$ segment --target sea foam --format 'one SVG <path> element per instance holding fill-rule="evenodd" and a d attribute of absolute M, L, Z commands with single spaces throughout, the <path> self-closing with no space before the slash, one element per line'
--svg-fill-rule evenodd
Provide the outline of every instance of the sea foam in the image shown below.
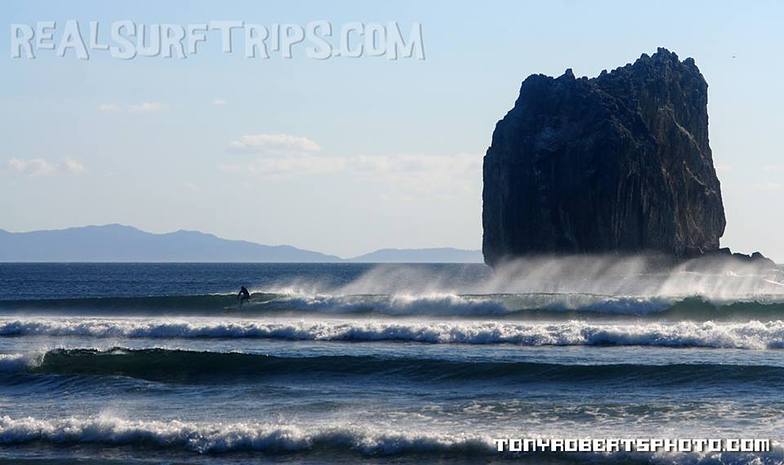
<path fill-rule="evenodd" d="M 512 344 L 526 346 L 597 346 L 601 345 L 754 349 L 784 349 L 784 321 L 710 322 L 697 322 L 685 321 L 670 323 L 643 321 L 606 323 L 574 320 L 558 322 L 483 321 L 352 319 L 251 319 L 161 318 L 151 319 L 129 318 L 114 319 L 90 318 L 38 317 L 30 318 L 0 319 L 0 337 L 29 336 L 116 338 L 246 338 L 319 341 L 367 342 L 380 341 L 395 341 L 436 344 Z M 2 359 L 4 364 L 23 363 L 14 359 Z"/>
<path fill-rule="evenodd" d="M 36 419 L 31 417 L 14 419 L 4 415 L 0 420 L 0 444 L 22 444 L 37 441 L 61 444 L 137 445 L 153 444 L 160 447 L 183 449 L 199 453 L 216 453 L 236 451 L 293 452 L 322 448 L 338 448 L 370 455 L 387 455 L 394 454 L 448 451 L 459 452 L 492 452 L 492 443 L 489 438 L 459 434 L 448 434 L 406 433 L 375 430 L 371 428 L 348 425 L 331 425 L 316 427 L 245 422 L 229 423 L 214 423 L 171 421 L 151 421 L 129 420 L 105 416 L 89 418 L 69 418 L 53 420 Z"/>
<path fill-rule="evenodd" d="M 498 456 L 492 437 L 471 433 L 446 433 L 439 431 L 400 432 L 369 425 L 346 423 L 301 426 L 303 425 L 246 422 L 224 423 L 128 420 L 109 416 L 87 417 L 72 417 L 61 419 L 12 418 L 4 415 L 0 420 L 0 444 L 13 445 L 38 442 L 62 445 L 81 445 L 153 447 L 187 451 L 198 454 L 221 454 L 244 451 L 255 451 L 270 454 L 302 453 L 315 452 L 320 454 L 351 453 L 363 456 L 396 456 L 432 454 L 465 457 Z M 621 452 L 583 455 L 578 453 L 555 454 L 593 461 L 599 459 L 604 463 L 629 463 L 630 459 L 643 460 L 647 463 L 716 464 L 781 463 L 784 457 L 780 443 L 774 441 L 772 451 L 758 454 L 744 453 L 708 453 L 658 454 Z M 546 453 L 547 458 L 554 459 L 553 453 Z M 528 437 L 553 437 L 548 435 Z"/>

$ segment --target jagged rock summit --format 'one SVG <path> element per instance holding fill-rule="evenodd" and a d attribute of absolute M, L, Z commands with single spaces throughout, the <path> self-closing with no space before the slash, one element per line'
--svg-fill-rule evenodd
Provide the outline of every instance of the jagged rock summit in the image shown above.
<path fill-rule="evenodd" d="M 635 62 L 592 78 L 576 78 L 570 68 L 558 78 L 534 74 L 525 79 L 514 107 L 498 122 L 484 160 L 483 221 L 483 251 L 486 263 L 493 265 L 505 259 L 535 254 L 616 253 L 652 252 L 684 259 L 718 252 L 726 220 L 708 138 L 707 84 L 692 58 L 681 61 L 676 54 L 660 47 L 652 57 L 644 54 Z"/>

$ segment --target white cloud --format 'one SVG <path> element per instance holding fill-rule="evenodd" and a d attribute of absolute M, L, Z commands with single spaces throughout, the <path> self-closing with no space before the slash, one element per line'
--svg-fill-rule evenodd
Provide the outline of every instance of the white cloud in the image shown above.
<path fill-rule="evenodd" d="M 14 158 L 8 161 L 9 168 L 18 173 L 33 176 L 41 176 L 53 174 L 56 170 L 55 166 L 46 160 L 38 158 L 34 159 L 24 160 Z"/>
<path fill-rule="evenodd" d="M 84 165 L 80 162 L 76 160 L 68 158 L 63 162 L 62 167 L 64 170 L 72 174 L 82 174 L 86 170 Z"/>
<path fill-rule="evenodd" d="M 121 107 L 119 105 L 113 104 L 100 104 L 98 107 L 98 111 L 103 112 L 116 112 L 121 111 Z"/>
<path fill-rule="evenodd" d="M 212 101 L 212 103 L 213 105 L 220 106 L 226 105 L 228 102 L 226 100 L 219 98 L 217 98 Z"/>
<path fill-rule="evenodd" d="M 12 171 L 22 175 L 33 176 L 44 176 L 62 174 L 72 174 L 77 175 L 83 173 L 85 169 L 84 165 L 79 161 L 71 159 L 67 159 L 60 163 L 51 162 L 41 158 L 28 159 L 26 160 L 14 158 L 7 162 L 7 165 Z"/>
<path fill-rule="evenodd" d="M 344 175 L 383 184 L 390 189 L 412 195 L 427 194 L 441 196 L 451 196 L 462 193 L 475 192 L 481 189 L 482 156 L 473 154 L 433 155 L 401 155 L 320 156 L 316 155 L 274 157 L 263 157 L 246 162 L 221 164 L 220 169 L 224 171 L 259 178 L 306 176 Z"/>
<path fill-rule="evenodd" d="M 168 108 L 168 105 L 161 102 L 149 101 L 151 102 L 144 102 L 124 106 L 112 103 L 106 103 L 100 104 L 97 108 L 98 111 L 103 112 L 118 112 L 141 113 L 146 113 L 162 111 Z"/>
<path fill-rule="evenodd" d="M 481 190 L 482 166 L 482 156 L 478 154 L 421 155 L 405 154 L 381 155 L 350 155 L 344 156 L 320 154 L 321 147 L 309 138 L 282 134 L 256 134 L 243 136 L 229 144 L 230 151 L 250 153 L 256 153 L 260 155 L 251 160 L 226 162 L 218 166 L 222 171 L 257 178 L 341 175 L 381 184 L 388 190 L 412 198 L 418 195 L 452 196 L 467 193 L 475 194 Z"/>
<path fill-rule="evenodd" d="M 321 147 L 313 141 L 305 137 L 296 136 L 285 134 L 253 134 L 241 136 L 238 140 L 230 142 L 229 149 L 236 152 L 259 153 L 270 155 L 298 155 L 320 151 Z"/>
<path fill-rule="evenodd" d="M 769 192 L 775 192 L 780 191 L 784 189 L 784 185 L 780 183 L 774 182 L 766 182 L 759 184 L 755 185 L 755 189 L 757 190 Z"/>
<path fill-rule="evenodd" d="M 157 112 L 166 109 L 166 105 L 160 102 L 143 102 L 139 104 L 130 105 L 128 108 L 128 111 L 134 113 L 142 113 Z"/>
<path fill-rule="evenodd" d="M 342 171 L 345 167 L 345 159 L 330 157 L 304 156 L 294 157 L 266 157 L 240 163 L 229 163 L 220 165 L 221 169 L 226 172 L 239 173 L 257 177 L 330 174 Z"/>
<path fill-rule="evenodd" d="M 455 195 L 480 191 L 482 175 L 482 155 L 459 153 L 446 155 L 413 155 L 409 154 L 347 157 L 347 170 L 351 175 L 370 179 L 387 184 L 390 188 L 408 195 L 433 195 L 443 197 L 451 197 Z"/>

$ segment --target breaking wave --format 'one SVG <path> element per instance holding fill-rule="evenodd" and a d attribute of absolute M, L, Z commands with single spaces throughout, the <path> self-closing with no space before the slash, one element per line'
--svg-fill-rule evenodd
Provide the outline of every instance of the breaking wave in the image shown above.
<path fill-rule="evenodd" d="M 108 417 L 88 418 L 70 418 L 59 420 L 42 420 L 31 418 L 14 419 L 5 416 L 0 418 L 0 444 L 22 444 L 36 441 L 58 444 L 81 444 L 154 446 L 181 449 L 201 453 L 222 453 L 236 451 L 261 451 L 275 453 L 295 452 L 322 449 L 343 449 L 369 455 L 387 455 L 429 452 L 492 452 L 492 442 L 486 438 L 455 435 L 389 432 L 377 432 L 367 427 L 335 426 L 305 428 L 296 426 L 258 423 L 193 423 L 177 421 L 134 421 Z"/>
<path fill-rule="evenodd" d="M 246 338 L 311 341 L 372 342 L 380 341 L 437 344 L 511 344 L 525 346 L 626 346 L 693 347 L 747 349 L 784 349 L 784 321 L 712 322 L 695 322 L 687 321 L 664 323 L 644 321 L 611 323 L 582 321 L 545 322 L 357 319 L 351 320 L 332 319 L 318 320 L 273 319 L 269 320 L 235 319 L 138 319 L 58 318 L 26 318 L 22 319 L 0 319 L 0 337 L 31 336 L 113 338 L 191 339 L 212 338 Z"/>
<path fill-rule="evenodd" d="M 37 364 L 35 359 L 37 355 L 19 354 L 0 354 L 0 373 L 16 372 L 25 370 Z"/>
<path fill-rule="evenodd" d="M 317 453 L 322 457 L 326 454 L 345 453 L 368 457 L 398 457 L 426 455 L 472 457 L 484 461 L 486 457 L 498 457 L 492 438 L 472 433 L 446 433 L 437 431 L 402 432 L 383 429 L 369 425 L 346 423 L 334 423 L 317 426 L 307 425 L 243 422 L 225 423 L 130 420 L 105 415 L 96 417 L 70 417 L 61 419 L 13 418 L 6 416 L 0 417 L 0 445 L 16 445 L 34 443 L 60 445 L 131 446 L 141 448 L 167 449 L 198 454 L 225 454 L 235 452 L 261 452 L 267 454 L 292 454 Z M 623 453 L 604 454 L 550 453 L 518 455 L 509 453 L 510 458 L 561 458 L 567 460 L 556 463 L 583 463 L 581 459 L 593 463 L 649 463 L 716 464 L 781 463 L 782 456 L 781 445 L 774 443 L 772 452 L 760 454 L 722 453 L 688 453 L 675 457 L 671 454 Z"/>
<path fill-rule="evenodd" d="M 424 316 L 470 318 L 529 319 L 578 319 L 643 318 L 673 320 L 695 320 L 699 321 L 744 319 L 771 320 L 784 319 L 784 302 L 770 299 L 713 302 L 697 297 L 673 299 L 658 297 L 629 297 L 589 294 L 565 294 L 549 293 L 474 295 L 442 294 L 414 295 L 403 294 L 383 295 L 354 295 L 302 294 L 301 293 L 254 294 L 252 300 L 241 307 L 234 296 L 221 295 L 55 299 L 0 301 L 0 311 L 11 313 L 122 315 L 144 315 L 245 316 L 314 314 L 326 316 L 357 315 L 396 317 Z"/>

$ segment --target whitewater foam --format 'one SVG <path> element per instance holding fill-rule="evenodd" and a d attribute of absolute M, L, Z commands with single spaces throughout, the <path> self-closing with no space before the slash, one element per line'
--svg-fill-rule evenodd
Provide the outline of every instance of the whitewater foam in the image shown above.
<path fill-rule="evenodd" d="M 244 422 L 230 423 L 128 420 L 107 415 L 95 417 L 72 417 L 61 419 L 48 419 L 0 417 L 0 444 L 13 445 L 40 442 L 64 445 L 132 446 L 139 447 L 152 446 L 201 454 L 221 454 L 244 451 L 251 451 L 278 454 L 323 451 L 354 453 L 364 456 L 395 456 L 428 454 L 470 456 L 498 456 L 492 438 L 484 435 L 461 432 L 446 433 L 437 431 L 400 432 L 365 424 L 340 423 L 320 425 L 308 425 Z M 648 460 L 652 463 L 712 464 L 782 463 L 782 445 L 775 441 L 771 452 L 760 454 L 728 454 L 710 453 L 658 454 L 638 453 L 591 454 L 565 453 L 560 455 L 612 462 L 628 463 L 631 458 Z M 555 437 L 550 435 L 532 435 L 531 437 Z"/>
<path fill-rule="evenodd" d="M 46 317 L 40 318 L 0 319 L 0 337 L 33 336 L 116 338 L 248 338 L 317 341 L 339 341 L 356 342 L 395 341 L 436 344 L 512 344 L 526 346 L 598 346 L 602 345 L 752 349 L 784 349 L 784 321 L 712 322 L 695 322 L 685 321 L 670 323 L 640 321 L 606 323 L 575 320 L 560 322 L 463 321 L 358 319 L 354 320 L 338 319 L 207 319 L 203 318 L 157 319 L 124 318 L 119 319 Z"/>
<path fill-rule="evenodd" d="M 16 372 L 39 366 L 43 357 L 43 353 L 15 353 L 11 354 L 0 354 L 0 373 L 7 372 Z"/>
<path fill-rule="evenodd" d="M 151 421 L 129 420 L 104 416 L 92 418 L 71 418 L 52 420 L 35 419 L 30 417 L 18 419 L 2 416 L 0 420 L 0 444 L 20 444 L 39 441 L 61 444 L 136 445 L 153 444 L 157 446 L 183 449 L 199 453 L 216 453 L 237 451 L 292 452 L 323 448 L 337 448 L 350 450 L 369 455 L 390 455 L 410 452 L 471 451 L 491 452 L 493 447 L 490 438 L 460 434 L 405 433 L 375 430 L 368 426 L 341 425 L 316 427 L 245 422 L 231 423 L 218 423 L 170 421 Z"/>

